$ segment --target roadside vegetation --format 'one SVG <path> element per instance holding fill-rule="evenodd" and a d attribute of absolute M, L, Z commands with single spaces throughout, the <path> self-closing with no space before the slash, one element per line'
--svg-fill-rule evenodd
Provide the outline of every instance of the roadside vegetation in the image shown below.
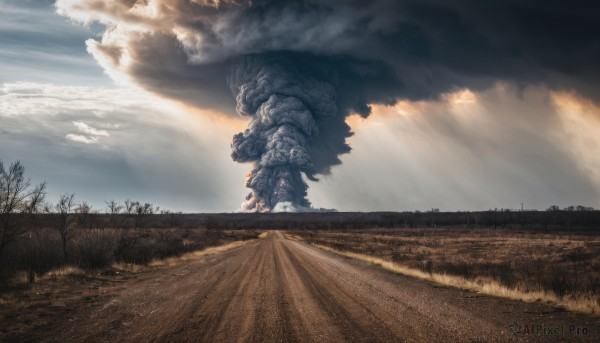
<path fill-rule="evenodd" d="M 484 293 L 527 301 L 548 301 L 569 309 L 589 313 L 600 314 L 600 232 L 590 230 L 584 231 L 556 231 L 497 229 L 426 228 L 422 229 L 383 229 L 328 231 L 295 231 L 291 233 L 310 243 L 346 256 L 367 261 L 399 273 Z"/>
<path fill-rule="evenodd" d="M 24 166 L 18 161 L 6 167 L 0 160 L 0 291 L 11 288 L 15 282 L 25 285 L 45 276 L 80 272 L 110 273 L 120 270 L 132 270 L 138 266 L 159 265 L 156 261 L 180 257 L 210 247 L 235 241 L 257 238 L 264 229 L 286 230 L 308 242 L 353 257 L 371 261 L 392 270 L 446 284 L 527 301 L 550 301 L 569 309 L 599 314 L 600 308 L 600 211 L 584 206 L 572 206 L 562 209 L 552 205 L 545 211 L 494 210 L 475 212 L 441 212 L 437 209 L 421 212 L 338 213 L 334 212 L 293 213 L 186 214 L 162 210 L 153 204 L 127 199 L 121 202 L 106 200 L 104 209 L 96 209 L 73 194 L 66 193 L 55 199 L 46 199 L 46 183 L 33 184 L 26 176 Z"/>
<path fill-rule="evenodd" d="M 128 264 L 147 265 L 154 261 L 177 256 L 234 241 L 256 238 L 261 232 L 249 230 L 216 230 L 208 228 L 205 218 L 184 218 L 183 214 L 161 210 L 152 204 L 127 199 L 120 204 L 113 200 L 106 201 L 106 209 L 96 210 L 85 201 L 79 201 L 74 194 L 63 194 L 53 204 L 46 199 L 46 183 L 34 184 L 26 177 L 24 165 L 17 161 L 6 168 L 0 160 L 0 290 L 9 289 L 15 284 L 34 283 L 37 278 L 49 273 L 60 274 L 85 271 L 99 271 L 109 273 L 116 268 L 122 268 Z"/>

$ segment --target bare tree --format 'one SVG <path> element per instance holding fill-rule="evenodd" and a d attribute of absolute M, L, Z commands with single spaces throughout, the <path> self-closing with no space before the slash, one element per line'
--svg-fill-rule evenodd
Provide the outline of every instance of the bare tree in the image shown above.
<path fill-rule="evenodd" d="M 115 215 L 120 213 L 123 208 L 123 206 L 117 204 L 115 200 L 111 200 L 109 201 L 105 201 L 107 208 L 108 211 L 106 213 L 108 214 Z"/>
<path fill-rule="evenodd" d="M 29 198 L 23 205 L 23 211 L 26 215 L 26 219 L 28 219 L 27 225 L 32 228 L 41 228 L 43 223 L 42 218 L 37 215 L 44 212 L 44 207 L 48 205 L 45 199 L 46 182 L 45 181 L 35 187 L 34 187 Z"/>
<path fill-rule="evenodd" d="M 37 211 L 44 198 L 46 185 L 45 182 L 32 188 L 30 179 L 25 177 L 25 169 L 20 161 L 13 162 L 7 170 L 5 167 L 0 159 L 0 259 L 6 246 L 30 229 L 21 221 L 15 220 L 14 214 L 18 212 L 32 212 Z"/>
<path fill-rule="evenodd" d="M 118 216 L 123 208 L 123 206 L 119 205 L 115 202 L 116 201 L 111 199 L 110 201 L 105 201 L 105 202 L 107 206 L 107 212 L 105 213 L 109 214 L 109 222 L 112 227 L 114 227 L 118 225 L 117 220 Z"/>
<path fill-rule="evenodd" d="M 74 194 L 65 194 L 60 197 L 58 202 L 55 206 L 56 212 L 56 220 L 55 227 L 60 235 L 63 251 L 63 255 L 66 262 L 68 257 L 67 248 L 68 243 L 73 235 L 74 228 L 72 224 L 73 218 Z"/>
<path fill-rule="evenodd" d="M 86 228 L 90 229 L 92 225 L 91 218 L 92 210 L 92 206 L 86 201 L 81 201 L 77 206 L 75 209 L 75 213 L 77 213 L 78 223 L 80 227 Z"/>
<path fill-rule="evenodd" d="M 46 193 L 45 194 L 46 187 L 46 183 L 45 181 L 33 188 L 29 198 L 29 199 L 24 205 L 23 212 L 30 214 L 37 214 L 43 211 L 44 202 Z"/>
<path fill-rule="evenodd" d="M 130 199 L 126 199 L 124 202 L 124 208 L 126 213 L 129 214 L 133 214 L 136 206 L 136 202 L 131 201 Z M 138 203 L 137 203 L 138 205 L 140 204 Z"/>
<path fill-rule="evenodd" d="M 136 215 L 135 225 L 138 229 L 139 228 L 143 226 L 144 220 L 148 215 L 152 215 L 155 211 L 155 209 L 153 205 L 149 203 L 140 204 L 139 202 L 134 202 L 134 212 Z"/>
<path fill-rule="evenodd" d="M 138 214 L 153 214 L 155 210 L 152 204 L 148 203 L 144 203 L 143 205 L 138 205 L 136 212 Z"/>

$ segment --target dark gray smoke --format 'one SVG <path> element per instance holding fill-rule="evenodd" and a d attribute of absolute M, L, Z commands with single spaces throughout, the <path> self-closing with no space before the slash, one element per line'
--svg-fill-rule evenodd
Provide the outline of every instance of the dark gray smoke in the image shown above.
<path fill-rule="evenodd" d="M 242 57 L 232 64 L 228 82 L 237 104 L 236 109 L 238 113 L 251 118 L 248 129 L 234 136 L 232 146 L 232 158 L 238 162 L 251 162 L 255 165 L 247 177 L 246 186 L 252 190 L 242 207 L 242 211 L 294 211 L 310 209 L 310 202 L 306 199 L 308 186 L 301 175 L 316 182 L 315 174 L 327 172 L 332 165 L 339 163 L 338 155 L 350 151 L 344 140 L 351 135 L 349 127 L 343 121 L 350 110 L 368 115 L 370 109 L 364 101 L 356 100 L 352 104 L 348 99 L 362 94 L 344 94 L 343 78 L 359 78 L 356 71 L 339 69 L 348 67 L 342 64 L 334 65 L 330 60 L 294 53 L 279 53 L 264 55 L 250 55 Z M 373 69 L 365 74 L 382 77 L 383 71 L 372 65 L 368 65 Z M 360 61 L 353 61 L 355 68 L 368 66 Z M 320 131 L 325 131 L 321 139 Z"/>
<path fill-rule="evenodd" d="M 340 163 L 339 155 L 351 151 L 345 140 L 352 134 L 344 119 L 352 112 L 367 117 L 372 104 L 392 104 L 398 99 L 433 99 L 458 88 L 483 90 L 501 81 L 522 85 L 543 84 L 552 89 L 573 90 L 595 101 L 599 100 L 600 58 L 598 2 L 552 0 L 541 2 L 522 0 L 489 1 L 395 0 L 359 1 L 355 0 L 223 1 L 197 0 L 56 0 L 58 12 L 85 23 L 99 21 L 107 26 L 101 41 L 87 40 L 88 49 L 111 75 L 124 75 L 137 84 L 155 93 L 200 107 L 231 113 L 234 107 L 251 121 L 248 130 L 235 136 L 232 146 L 234 161 L 254 163 L 247 185 L 252 191 L 243 208 L 247 210 L 273 209 L 279 204 L 300 208 L 309 208 L 304 179 L 330 172 L 331 167 Z"/>
<path fill-rule="evenodd" d="M 301 73 L 288 61 L 284 59 L 277 61 L 254 57 L 249 57 L 233 68 L 230 86 L 236 97 L 238 113 L 252 117 L 249 127 L 245 131 L 234 136 L 232 146 L 232 158 L 238 162 L 255 162 L 255 167 L 250 173 L 245 186 L 253 190 L 242 207 L 243 211 L 275 209 L 278 204 L 286 204 L 290 210 L 308 209 L 311 203 L 306 199 L 307 186 L 302 178 L 301 173 L 314 180 L 315 171 L 308 143 L 320 134 L 317 123 L 335 115 L 337 111 L 335 86 L 326 81 L 320 81 L 308 73 Z"/>

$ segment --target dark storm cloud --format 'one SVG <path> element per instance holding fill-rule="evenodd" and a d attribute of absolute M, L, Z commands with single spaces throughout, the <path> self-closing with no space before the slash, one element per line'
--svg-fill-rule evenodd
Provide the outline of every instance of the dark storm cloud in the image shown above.
<path fill-rule="evenodd" d="M 324 59 L 349 62 L 342 69 L 353 63 L 352 59 L 361 59 L 392 71 L 390 84 L 382 84 L 380 79 L 366 80 L 356 73 L 339 72 L 340 78 L 354 88 L 362 103 L 382 101 L 371 97 L 384 90 L 390 98 L 430 98 L 456 87 L 480 88 L 498 80 L 532 83 L 544 82 L 553 87 L 570 87 L 589 95 L 595 95 L 600 69 L 597 61 L 600 57 L 600 25 L 596 14 L 600 12 L 600 4 L 593 1 L 476 1 L 414 1 L 380 0 L 367 3 L 360 1 L 284 1 L 222 2 L 171 0 L 151 1 L 152 15 L 139 9 L 146 7 L 142 1 L 72 1 L 58 0 L 60 12 L 82 20 L 98 20 L 120 27 L 144 28 L 135 34 L 120 32 L 133 62 L 124 70 L 152 90 L 195 103 L 204 107 L 231 108 L 233 101 L 230 96 L 222 95 L 227 89 L 224 75 L 233 58 L 241 55 L 287 51 L 317 55 Z M 179 91 L 193 85 L 197 92 L 173 92 L 168 85 Z M 101 44 L 106 48 L 120 43 L 107 41 Z M 124 50 L 111 50 L 112 59 Z M 355 66 L 367 74 L 368 67 Z"/>
<path fill-rule="evenodd" d="M 271 167 L 294 166 L 288 181 L 299 180 L 294 169 L 310 175 L 314 173 L 328 173 L 332 165 L 340 164 L 339 155 L 351 151 L 345 140 L 352 134 L 344 118 L 353 112 L 368 117 L 371 104 L 394 104 L 397 99 L 433 99 L 458 88 L 485 89 L 501 80 L 520 85 L 543 84 L 552 89 L 572 89 L 598 102 L 600 44 L 597 37 L 600 27 L 597 17 L 600 4 L 583 1 L 552 1 L 540 2 L 511 0 L 494 2 L 464 0 L 449 2 L 436 0 L 422 1 L 377 0 L 369 2 L 349 0 L 327 1 L 195 1 L 173 0 L 140 1 L 126 0 L 57 0 L 58 12 L 84 22 L 98 21 L 108 25 L 101 42 L 88 41 L 88 49 L 111 74 L 123 74 L 150 91 L 200 107 L 231 113 L 236 106 L 239 113 L 254 117 L 250 129 L 234 138 L 234 159 L 259 163 L 252 175 L 264 175 L 272 185 L 282 178 L 273 170 L 261 172 L 270 158 L 285 150 L 309 154 L 300 164 L 291 161 L 291 155 Z M 282 106 L 300 99 L 320 132 L 317 136 L 284 125 L 261 125 L 263 106 Z M 316 85 L 325 84 L 334 90 L 328 114 L 319 113 L 318 100 L 304 96 Z M 254 79 L 274 66 L 286 69 L 281 77 L 268 78 L 268 84 L 257 84 Z M 279 152 L 274 147 L 273 139 L 289 143 Z M 269 122 L 280 122 L 285 111 L 276 111 L 277 116 L 269 117 Z M 306 78 L 306 82 L 290 81 L 301 75 Z M 290 93 L 284 90 L 287 86 L 297 90 Z M 297 193 L 303 193 L 301 181 Z"/>

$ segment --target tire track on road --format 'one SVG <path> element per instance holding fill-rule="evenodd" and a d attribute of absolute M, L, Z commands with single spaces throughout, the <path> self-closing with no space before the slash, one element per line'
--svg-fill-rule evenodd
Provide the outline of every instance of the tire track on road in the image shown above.
<path fill-rule="evenodd" d="M 63 315 L 41 341 L 62 341 L 213 342 L 393 342 L 534 341 L 555 341 L 557 337 L 511 336 L 507 331 L 510 323 L 558 325 L 574 323 L 587 327 L 591 335 L 584 340 L 593 341 L 600 337 L 600 318 L 567 313 L 547 312 L 549 307 L 542 303 L 530 304 L 490 297 L 464 297 L 461 290 L 440 287 L 412 278 L 387 272 L 366 263 L 341 257 L 297 241 L 286 239 L 280 232 L 271 232 L 267 238 L 249 242 L 235 249 L 178 265 L 158 269 L 121 285 L 111 294 L 100 298 L 95 306 L 78 308 Z"/>

